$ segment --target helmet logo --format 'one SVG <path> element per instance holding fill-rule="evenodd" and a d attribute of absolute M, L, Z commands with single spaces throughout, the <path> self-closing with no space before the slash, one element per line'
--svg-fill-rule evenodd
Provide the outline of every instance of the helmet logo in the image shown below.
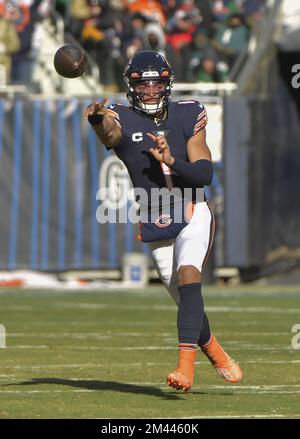
<path fill-rule="evenodd" d="M 133 72 L 131 75 L 131 78 L 139 78 L 140 76 L 137 72 Z"/>
<path fill-rule="evenodd" d="M 170 75 L 170 73 L 166 70 L 164 70 L 161 74 L 162 77 L 169 77 Z"/>
<path fill-rule="evenodd" d="M 147 71 L 143 72 L 142 76 L 143 78 L 148 77 L 159 77 L 159 73 L 156 71 Z"/>

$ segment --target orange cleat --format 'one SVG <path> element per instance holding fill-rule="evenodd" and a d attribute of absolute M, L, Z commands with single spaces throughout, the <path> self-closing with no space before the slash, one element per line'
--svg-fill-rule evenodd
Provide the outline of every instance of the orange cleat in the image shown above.
<path fill-rule="evenodd" d="M 222 348 L 214 336 L 212 336 L 209 342 L 205 345 L 201 347 L 202 352 L 205 354 L 219 374 L 224 380 L 232 383 L 236 383 L 242 380 L 243 375 L 240 367 L 238 363 L 231 358 Z"/>
<path fill-rule="evenodd" d="M 178 390 L 182 390 L 188 392 L 192 386 L 193 382 L 194 372 L 194 366 L 196 354 L 197 353 L 196 349 L 188 349 L 181 348 L 179 351 L 179 358 L 178 365 L 175 371 L 171 373 L 167 376 L 167 382 L 169 386 L 174 388 Z"/>

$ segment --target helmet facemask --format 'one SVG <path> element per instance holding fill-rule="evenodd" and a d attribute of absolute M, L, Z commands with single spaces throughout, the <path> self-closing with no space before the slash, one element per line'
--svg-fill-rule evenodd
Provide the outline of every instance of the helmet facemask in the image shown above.
<path fill-rule="evenodd" d="M 170 100 L 171 86 L 170 81 L 162 81 L 155 79 L 157 80 L 143 81 L 128 81 L 127 88 L 127 97 L 130 103 L 136 110 L 141 112 L 147 115 L 154 115 L 162 111 L 167 108 Z M 154 93 L 155 97 L 153 95 L 152 100 L 150 95 L 145 89 L 145 92 L 139 90 L 144 83 L 156 83 L 164 85 L 163 89 Z"/>

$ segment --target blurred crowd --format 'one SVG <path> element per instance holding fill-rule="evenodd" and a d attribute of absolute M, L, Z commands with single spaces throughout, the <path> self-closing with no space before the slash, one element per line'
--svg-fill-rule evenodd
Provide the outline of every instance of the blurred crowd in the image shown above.
<path fill-rule="evenodd" d="M 64 19 L 66 33 L 71 34 L 84 48 L 99 66 L 100 81 L 106 90 L 118 91 L 123 89 L 122 74 L 128 61 L 136 51 L 143 49 L 157 50 L 166 56 L 175 71 L 176 82 L 222 82 L 228 80 L 231 69 L 241 53 L 246 50 L 251 32 L 264 13 L 266 0 L 122 0 L 0 0 L 0 63 L 6 71 L 7 82 L 16 83 L 26 83 L 31 76 L 35 57 L 34 31 L 37 23 L 49 16 L 53 17 L 53 10 Z"/>
<path fill-rule="evenodd" d="M 45 18 L 50 16 L 52 10 L 55 6 L 54 0 L 0 0 L 0 76 L 2 76 L 2 83 L 23 84 L 30 84 L 37 50 L 34 39 L 37 24 Z"/>

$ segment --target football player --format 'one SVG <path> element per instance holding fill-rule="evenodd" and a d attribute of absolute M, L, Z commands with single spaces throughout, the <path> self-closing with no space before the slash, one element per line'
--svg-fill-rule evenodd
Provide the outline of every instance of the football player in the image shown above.
<path fill-rule="evenodd" d="M 210 150 L 206 142 L 207 113 L 203 105 L 198 101 L 190 100 L 171 102 L 170 97 L 174 74 L 172 69 L 164 57 L 156 51 L 140 51 L 134 55 L 124 73 L 129 106 L 114 105 L 109 108 L 105 106 L 107 99 L 90 105 L 85 111 L 85 115 L 98 137 L 105 146 L 112 149 L 126 166 L 135 189 L 142 188 L 148 195 L 147 201 L 140 201 L 141 232 L 140 239 L 148 243 L 155 265 L 160 277 L 178 306 L 177 321 L 179 348 L 178 367 L 167 376 L 167 382 L 171 387 L 188 391 L 193 383 L 195 357 L 198 345 L 218 372 L 228 382 L 239 382 L 243 377 L 239 366 L 222 348 L 216 338 L 211 332 L 207 316 L 205 312 L 201 288 L 202 273 L 212 245 L 214 230 L 214 217 L 204 192 L 204 186 L 210 185 L 213 175 L 213 169 Z M 156 190 L 161 190 L 166 195 L 173 193 L 175 197 L 153 196 Z"/>

